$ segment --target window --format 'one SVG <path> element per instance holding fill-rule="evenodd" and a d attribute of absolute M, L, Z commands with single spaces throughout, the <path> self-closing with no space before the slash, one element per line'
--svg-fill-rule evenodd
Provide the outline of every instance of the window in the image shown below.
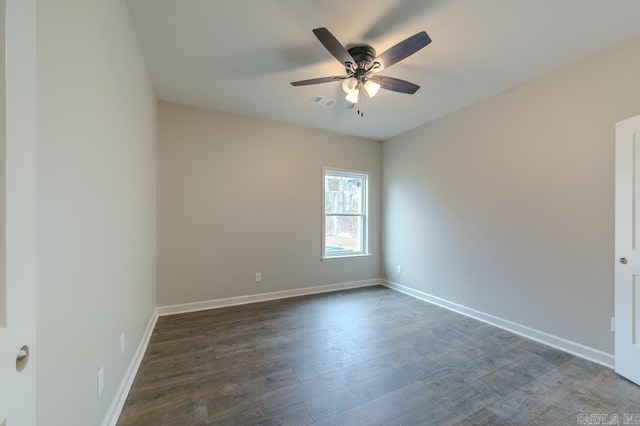
<path fill-rule="evenodd" d="M 324 213 L 323 236 L 323 259 L 368 255 L 368 199 L 368 173 L 331 169 L 324 169 Z"/>

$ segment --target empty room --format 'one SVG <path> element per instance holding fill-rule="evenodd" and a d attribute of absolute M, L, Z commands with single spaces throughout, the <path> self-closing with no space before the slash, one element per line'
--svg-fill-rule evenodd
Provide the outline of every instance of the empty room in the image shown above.
<path fill-rule="evenodd" d="M 0 329 L 0 426 L 175 425 L 381 425 L 640 424 L 640 266 L 637 195 L 640 189 L 640 3 L 635 0 L 485 0 L 378 0 L 342 2 L 334 0 L 2 0 L 2 145 Z"/>

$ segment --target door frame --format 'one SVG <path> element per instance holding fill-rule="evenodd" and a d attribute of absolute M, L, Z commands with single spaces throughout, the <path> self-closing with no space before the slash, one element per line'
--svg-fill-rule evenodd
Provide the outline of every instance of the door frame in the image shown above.
<path fill-rule="evenodd" d="M 36 209 L 37 187 L 37 113 L 36 90 L 37 83 L 36 62 L 36 0 L 5 0 L 5 79 L 2 83 L 5 89 L 4 117 L 6 125 L 4 134 L 5 160 L 3 167 L 5 188 L 5 254 L 6 267 L 4 276 L 5 300 L 5 318 L 0 329 L 0 425 L 6 420 L 7 426 L 18 425 L 36 425 L 36 265 L 37 241 L 36 236 L 37 214 Z M 19 356 L 22 346 L 28 346 L 28 359 Z M 18 365 L 25 362 L 23 371 L 18 372 Z"/>

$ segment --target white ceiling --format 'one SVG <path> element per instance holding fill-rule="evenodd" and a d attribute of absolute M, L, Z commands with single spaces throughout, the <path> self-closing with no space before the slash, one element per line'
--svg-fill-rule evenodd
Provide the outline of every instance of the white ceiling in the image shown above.
<path fill-rule="evenodd" d="M 640 33 L 640 1 L 635 0 L 213 0 L 128 0 L 147 60 L 158 99 L 248 116 L 263 118 L 378 140 L 385 140 L 458 109 Z M 410 81 L 422 86 L 415 95 L 407 95 L 381 90 L 375 98 L 365 98 L 360 104 L 364 117 L 343 108 L 339 82 L 293 88 L 291 81 L 343 74 L 344 69 L 323 47 L 311 30 L 326 26 L 343 45 L 368 43 L 379 53 L 421 30 L 426 30 L 434 42 L 412 56 L 380 73 Z M 315 94 L 341 101 L 331 108 L 310 103 Z"/>

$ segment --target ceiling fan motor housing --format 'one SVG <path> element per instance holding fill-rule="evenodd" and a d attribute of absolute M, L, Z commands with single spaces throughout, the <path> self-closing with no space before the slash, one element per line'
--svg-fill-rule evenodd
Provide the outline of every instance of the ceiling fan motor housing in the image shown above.
<path fill-rule="evenodd" d="M 347 66 L 347 73 L 356 77 L 357 78 L 362 77 L 371 70 L 370 64 L 376 59 L 376 52 L 374 48 L 365 44 L 352 46 L 348 51 L 351 56 L 356 62 L 350 70 Z"/>

